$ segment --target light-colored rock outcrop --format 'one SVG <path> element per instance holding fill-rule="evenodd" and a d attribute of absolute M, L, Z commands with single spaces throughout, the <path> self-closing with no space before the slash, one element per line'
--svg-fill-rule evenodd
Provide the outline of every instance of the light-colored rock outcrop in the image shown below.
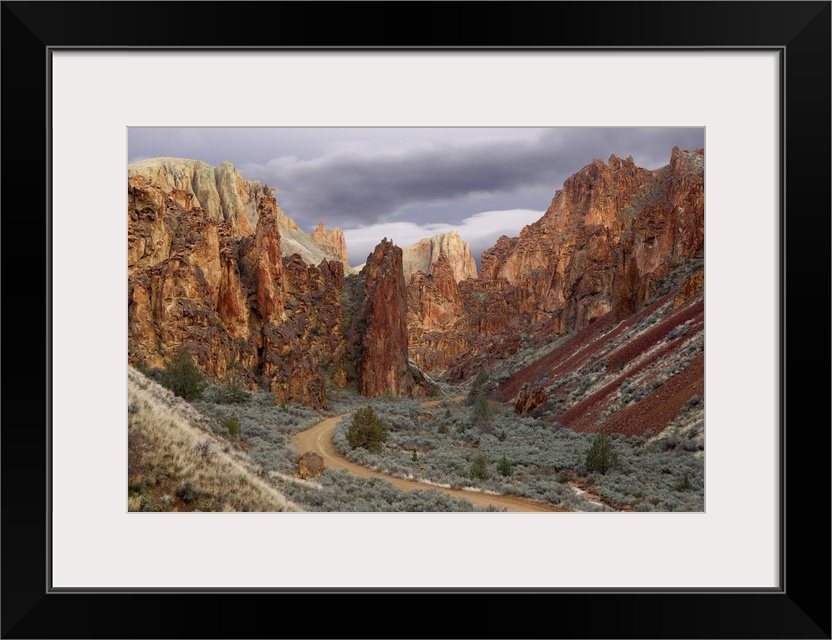
<path fill-rule="evenodd" d="M 202 208 L 209 218 L 218 222 L 225 221 L 230 223 L 232 238 L 238 239 L 251 235 L 257 227 L 260 199 L 276 196 L 273 189 L 259 182 L 243 178 L 232 164 L 226 161 L 213 168 L 209 163 L 189 159 L 164 157 L 144 160 L 128 165 L 128 178 L 141 176 L 151 184 L 155 184 L 176 203 L 188 212 L 194 207 Z M 336 259 L 343 263 L 345 273 L 352 273 L 347 262 L 346 244 L 342 231 L 336 228 L 307 235 L 275 202 L 272 208 L 282 237 L 281 250 L 284 258 L 298 253 L 307 264 L 318 265 L 323 260 Z"/>
<path fill-rule="evenodd" d="M 471 254 L 469 245 L 459 235 L 456 230 L 436 235 L 431 238 L 426 238 L 403 249 L 403 268 L 405 281 L 408 282 L 413 274 L 420 271 L 427 275 L 431 274 L 431 269 L 443 256 L 447 260 L 455 281 L 459 282 L 468 278 L 477 278 L 476 264 Z"/>
<path fill-rule="evenodd" d="M 128 168 L 128 177 L 143 176 L 169 193 L 178 204 L 187 210 L 193 207 L 201 207 L 212 220 L 230 222 L 233 237 L 238 238 L 251 234 L 257 222 L 257 205 L 266 192 L 259 182 L 244 179 L 230 162 L 224 162 L 216 167 L 201 161 L 178 158 L 153 158 L 131 164 Z"/>
<path fill-rule="evenodd" d="M 346 241 L 342 230 L 337 227 L 327 230 L 321 221 L 311 235 L 312 239 L 320 246 L 331 251 L 332 255 L 346 266 L 348 266 L 348 261 Z"/>

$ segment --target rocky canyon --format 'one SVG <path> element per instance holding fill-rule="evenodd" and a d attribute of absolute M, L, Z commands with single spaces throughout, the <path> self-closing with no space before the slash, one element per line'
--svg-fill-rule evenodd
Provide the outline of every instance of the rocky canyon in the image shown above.
<path fill-rule="evenodd" d="M 278 206 L 272 189 L 244 179 L 227 162 L 213 168 L 203 162 L 163 158 L 131 165 L 128 180 L 128 351 L 130 363 L 143 368 L 163 367 L 182 344 L 189 350 L 203 373 L 220 381 L 232 370 L 243 377 L 248 388 L 270 388 L 276 403 L 296 401 L 318 408 L 327 408 L 326 384 L 344 386 L 354 381 L 366 395 L 425 393 L 425 384 L 412 375 L 407 353 L 406 306 L 400 249 L 383 241 L 372 255 L 363 273 L 352 277 L 362 280 L 363 287 L 352 287 L 357 298 L 342 303 L 345 274 L 351 271 L 344 261 L 345 249 L 341 230 L 318 227 L 312 235 L 304 234 Z M 346 304 L 352 311 L 349 326 L 345 321 L 343 309 Z"/>
<path fill-rule="evenodd" d="M 663 338 L 643 339 L 644 347 L 625 357 L 616 345 L 603 349 L 606 372 L 616 378 L 647 370 L 667 334 L 683 324 L 692 337 L 701 330 L 704 277 L 704 151 L 672 149 L 668 165 L 654 171 L 638 167 L 631 157 L 595 160 L 567 179 L 539 220 L 523 228 L 517 237 L 502 237 L 482 255 L 479 273 L 468 244 L 453 230 L 402 248 L 382 238 L 358 273 L 348 265 L 345 233 L 322 222 L 308 235 L 280 208 L 274 188 L 244 178 L 229 162 L 213 166 L 193 159 L 159 158 L 133 163 L 128 170 L 128 346 L 130 363 L 146 368 L 161 368 L 183 344 L 206 375 L 220 381 L 233 370 L 249 388 L 269 389 L 277 404 L 296 401 L 317 408 L 327 408 L 327 388 L 353 387 L 360 395 L 418 397 L 438 392 L 430 377 L 463 383 L 481 371 L 495 372 L 495 387 L 521 414 L 553 407 L 553 389 L 563 365 L 555 357 L 588 367 L 601 360 L 599 351 L 591 362 L 588 343 L 560 344 L 574 336 L 608 335 L 664 299 L 678 317 Z M 539 354 L 503 372 L 501 361 L 537 349 Z M 564 414 L 578 429 L 596 409 L 588 405 L 583 413 Z"/>

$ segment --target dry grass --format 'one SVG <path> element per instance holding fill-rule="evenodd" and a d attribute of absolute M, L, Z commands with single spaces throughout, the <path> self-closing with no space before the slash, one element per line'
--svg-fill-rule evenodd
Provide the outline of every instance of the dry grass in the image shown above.
<path fill-rule="evenodd" d="M 200 426 L 204 419 L 195 409 L 134 369 L 128 368 L 128 511 L 239 511 L 256 512 L 301 511 L 299 507 L 274 488 L 268 478 L 261 476 L 243 453 L 234 451 L 230 444 Z"/>

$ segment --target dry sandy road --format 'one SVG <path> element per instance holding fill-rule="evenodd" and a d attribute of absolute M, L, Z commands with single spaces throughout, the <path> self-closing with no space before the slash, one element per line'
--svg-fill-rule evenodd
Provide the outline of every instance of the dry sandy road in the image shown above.
<path fill-rule="evenodd" d="M 490 505 L 513 512 L 541 512 L 564 511 L 553 506 L 517 497 L 492 495 L 441 487 L 395 477 L 368 469 L 346 459 L 339 454 L 332 441 L 332 436 L 337 425 L 342 417 L 350 414 L 343 414 L 323 420 L 309 429 L 294 435 L 291 440 L 300 454 L 312 450 L 323 456 L 326 466 L 335 469 L 344 469 L 357 476 L 382 478 L 389 481 L 399 488 L 405 490 L 437 490 L 458 498 L 462 498 L 480 507 L 486 507 Z"/>

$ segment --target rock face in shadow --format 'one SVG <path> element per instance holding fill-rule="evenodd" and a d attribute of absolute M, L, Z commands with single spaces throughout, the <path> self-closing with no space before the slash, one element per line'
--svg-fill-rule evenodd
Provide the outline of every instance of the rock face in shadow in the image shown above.
<path fill-rule="evenodd" d="M 539 221 L 525 227 L 518 238 L 503 237 L 482 255 L 480 278 L 459 281 L 456 294 L 445 286 L 440 292 L 435 275 L 410 280 L 411 309 L 408 322 L 412 357 L 423 369 L 447 371 L 452 379 L 464 379 L 491 360 L 509 355 L 521 347 L 522 341 L 579 330 L 609 313 L 618 319 L 628 316 L 658 293 L 661 282 L 686 261 L 704 256 L 704 152 L 673 149 L 669 165 L 652 172 L 636 166 L 631 157 L 623 160 L 612 155 L 606 164 L 597 159 L 566 180 Z M 455 322 L 444 321 L 437 327 L 438 309 L 461 308 L 462 312 Z"/>

